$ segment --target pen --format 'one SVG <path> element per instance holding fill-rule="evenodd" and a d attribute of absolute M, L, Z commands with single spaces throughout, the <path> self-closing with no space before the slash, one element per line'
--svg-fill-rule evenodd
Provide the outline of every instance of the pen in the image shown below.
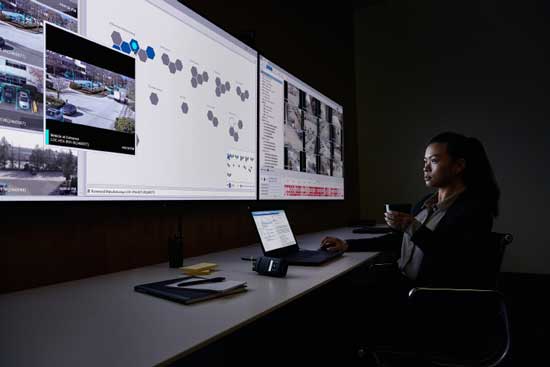
<path fill-rule="evenodd" d="M 225 277 L 214 277 L 216 278 L 203 279 L 192 281 L 183 282 L 176 285 L 179 287 L 183 287 L 193 285 L 206 283 L 210 283 L 221 282 L 225 280 Z"/>

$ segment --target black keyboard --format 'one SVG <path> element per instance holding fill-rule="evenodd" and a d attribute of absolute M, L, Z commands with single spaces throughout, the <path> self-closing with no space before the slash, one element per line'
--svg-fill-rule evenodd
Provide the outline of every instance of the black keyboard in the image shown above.
<path fill-rule="evenodd" d="M 323 251 L 301 250 L 300 251 L 292 254 L 287 257 L 293 260 L 299 260 L 315 258 L 325 258 L 335 256 L 335 253 L 324 251 Z"/>
<path fill-rule="evenodd" d="M 294 253 L 291 255 L 289 256 L 292 257 L 294 259 L 304 259 L 314 257 L 321 255 L 320 251 L 303 250 L 299 250 L 301 251 Z"/>

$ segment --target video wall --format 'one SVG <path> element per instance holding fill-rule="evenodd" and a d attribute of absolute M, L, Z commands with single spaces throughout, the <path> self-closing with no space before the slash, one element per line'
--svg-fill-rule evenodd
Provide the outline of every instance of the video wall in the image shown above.
<path fill-rule="evenodd" d="M 175 0 L 9 0 L 0 0 L 0 201 L 92 200 L 255 200 L 258 196 L 258 161 L 266 157 L 258 154 L 258 121 L 259 59 L 256 51 Z M 317 92 L 284 81 L 284 96 L 276 102 L 284 104 L 282 170 L 343 180 L 342 107 L 317 97 Z M 330 193 L 331 198 L 343 198 L 343 189 Z M 303 195 L 270 195 L 274 198 L 299 198 Z M 334 185 L 318 181 L 332 190 Z"/>

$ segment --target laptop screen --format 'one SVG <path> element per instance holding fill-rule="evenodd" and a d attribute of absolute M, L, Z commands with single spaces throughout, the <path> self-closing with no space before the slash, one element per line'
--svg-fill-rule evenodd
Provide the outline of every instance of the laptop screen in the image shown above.
<path fill-rule="evenodd" d="M 284 210 L 274 210 L 272 211 L 254 211 L 252 214 L 254 220 L 264 248 L 265 252 L 268 252 L 297 244 L 291 229 Z"/>

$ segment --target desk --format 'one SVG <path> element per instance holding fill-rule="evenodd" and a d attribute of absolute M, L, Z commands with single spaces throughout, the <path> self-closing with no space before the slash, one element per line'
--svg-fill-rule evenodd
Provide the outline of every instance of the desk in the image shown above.
<path fill-rule="evenodd" d="M 137 269 L 8 294 L 0 296 L 0 366 L 148 366 L 180 358 L 236 330 L 358 267 L 374 257 L 377 253 L 346 253 L 340 258 L 320 267 L 290 266 L 286 279 L 260 276 L 251 270 L 251 263 L 240 260 L 241 256 L 259 255 L 261 251 L 259 244 L 188 259 L 183 264 L 191 264 L 204 261 L 217 263 L 219 270 L 216 274 L 230 279 L 248 281 L 248 292 L 187 306 L 136 292 L 132 288 L 138 284 L 163 280 L 182 275 L 177 269 L 169 269 L 166 263 Z M 300 247 L 316 250 L 323 236 L 330 235 L 345 238 L 365 238 L 373 235 L 353 235 L 350 227 L 298 236 Z"/>

